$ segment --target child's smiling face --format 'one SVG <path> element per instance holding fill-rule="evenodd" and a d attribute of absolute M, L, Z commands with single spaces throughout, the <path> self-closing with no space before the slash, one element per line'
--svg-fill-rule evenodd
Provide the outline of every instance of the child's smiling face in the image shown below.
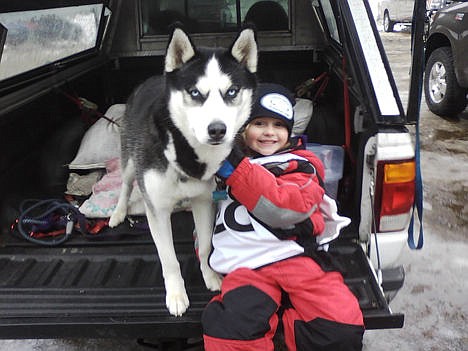
<path fill-rule="evenodd" d="M 289 140 L 289 133 L 285 123 L 278 119 L 270 117 L 257 117 L 246 126 L 245 133 L 245 143 L 250 149 L 262 155 L 267 156 L 275 153 L 286 146 Z"/>

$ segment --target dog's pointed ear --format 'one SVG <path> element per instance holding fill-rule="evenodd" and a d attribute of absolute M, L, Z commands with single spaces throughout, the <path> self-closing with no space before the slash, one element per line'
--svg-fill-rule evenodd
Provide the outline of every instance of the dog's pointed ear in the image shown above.
<path fill-rule="evenodd" d="M 165 62 L 165 72 L 171 72 L 181 67 L 185 63 L 192 58 L 195 54 L 195 48 L 191 40 L 185 31 L 180 27 L 175 27 L 171 35 L 167 49 L 166 53 Z"/>
<path fill-rule="evenodd" d="M 231 54 L 237 61 L 246 66 L 247 69 L 252 73 L 256 73 L 257 69 L 258 59 L 258 50 L 256 38 L 256 34 L 254 28 L 248 27 L 242 30 L 238 35 L 236 39 L 232 45 L 230 50 Z"/>

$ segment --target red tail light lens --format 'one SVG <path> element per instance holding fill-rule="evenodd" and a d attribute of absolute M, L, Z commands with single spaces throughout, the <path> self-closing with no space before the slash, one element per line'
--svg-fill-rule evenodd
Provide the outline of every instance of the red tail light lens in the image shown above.
<path fill-rule="evenodd" d="M 380 232 L 396 231 L 404 229 L 408 223 L 414 201 L 415 187 L 415 165 L 414 160 L 408 160 L 404 161 L 391 161 L 389 162 L 379 161 L 377 168 L 377 180 L 376 203 L 377 225 Z"/>

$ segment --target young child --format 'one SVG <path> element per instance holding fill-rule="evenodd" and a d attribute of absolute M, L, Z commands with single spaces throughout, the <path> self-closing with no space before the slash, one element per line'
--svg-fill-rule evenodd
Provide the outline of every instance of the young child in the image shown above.
<path fill-rule="evenodd" d="M 217 173 L 227 186 L 226 199 L 218 201 L 218 210 L 213 239 L 213 250 L 209 262 L 213 269 L 224 275 L 221 292 L 207 305 L 202 316 L 205 351 L 244 350 L 274 350 L 273 338 L 281 317 L 284 329 L 285 343 L 289 350 L 361 350 L 364 329 L 362 314 L 357 300 L 345 284 L 340 273 L 333 271 L 324 271 L 312 256 L 305 254 L 305 247 L 316 247 L 315 239 L 324 229 L 324 219 L 319 207 L 325 193 L 318 180 L 324 178 L 323 165 L 313 153 L 306 150 L 300 139 L 291 138 L 294 101 L 289 91 L 282 86 L 274 84 L 259 84 L 251 116 L 242 134 L 246 149 L 246 157 L 236 146 Z"/>

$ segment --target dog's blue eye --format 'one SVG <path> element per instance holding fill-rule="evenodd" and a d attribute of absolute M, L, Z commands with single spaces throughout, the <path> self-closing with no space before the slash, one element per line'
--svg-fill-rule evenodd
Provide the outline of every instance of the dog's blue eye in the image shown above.
<path fill-rule="evenodd" d="M 230 87 L 232 88 L 228 89 L 226 93 L 226 97 L 231 98 L 235 98 L 239 92 L 240 89 L 236 87 Z"/>
<path fill-rule="evenodd" d="M 199 98 L 201 95 L 200 91 L 198 89 L 192 88 L 194 89 L 189 89 L 188 92 L 192 98 Z"/>

